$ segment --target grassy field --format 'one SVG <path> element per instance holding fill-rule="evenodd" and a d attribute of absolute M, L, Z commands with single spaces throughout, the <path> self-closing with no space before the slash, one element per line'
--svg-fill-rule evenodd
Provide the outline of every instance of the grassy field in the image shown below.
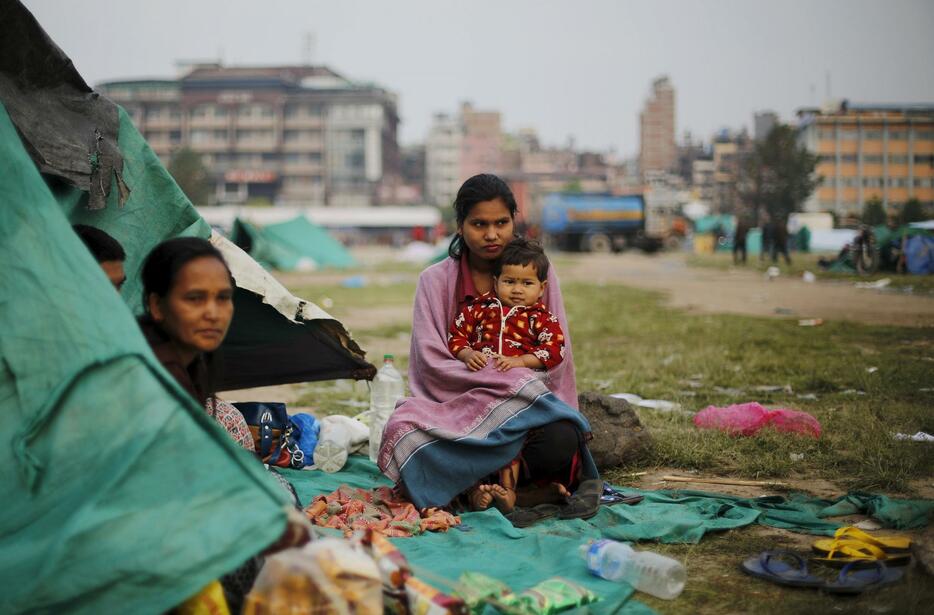
<path fill-rule="evenodd" d="M 832 258 L 833 255 L 791 253 L 792 262 L 789 267 L 780 257 L 777 265 L 783 274 L 800 276 L 806 271 L 813 272 L 818 279 L 851 283 L 876 281 L 888 277 L 891 281 L 888 288 L 895 292 L 906 292 L 930 295 L 934 293 L 934 275 L 897 274 L 893 272 L 883 271 L 868 276 L 824 271 L 818 266 L 818 258 Z M 689 266 L 715 268 L 725 270 L 735 267 L 764 272 L 772 264 L 770 260 L 760 260 L 758 255 L 749 255 L 746 265 L 737 266 L 733 264 L 732 255 L 728 252 L 718 252 L 714 254 L 702 255 L 691 255 L 687 260 Z"/>
<path fill-rule="evenodd" d="M 819 328 L 799 328 L 797 322 L 736 316 L 688 314 L 664 307 L 658 295 L 621 286 L 569 283 L 563 286 L 573 339 L 579 389 L 611 393 L 624 392 L 681 403 L 682 412 L 638 411 L 656 443 L 651 455 L 628 467 L 606 470 L 607 479 L 624 484 L 628 472 L 658 468 L 740 478 L 831 481 L 841 489 L 863 489 L 906 497 L 929 496 L 934 486 L 934 454 L 930 445 L 892 440 L 894 432 L 934 431 L 934 332 L 930 329 L 879 327 L 832 321 Z M 934 584 L 918 570 L 899 586 L 853 599 L 827 597 L 812 591 L 786 589 L 746 577 L 737 567 L 745 557 L 773 547 L 806 551 L 810 536 L 755 526 L 707 537 L 699 545 L 650 545 L 645 548 L 675 556 L 688 566 L 689 583 L 682 597 L 672 603 L 637 595 L 660 613 L 828 613 L 922 613 L 934 599 Z M 331 312 L 351 327 L 355 337 L 375 361 L 387 348 L 393 348 L 403 370 L 406 366 L 414 276 L 408 272 L 361 288 L 346 288 L 333 283 L 291 288 L 301 296 L 320 302 L 325 298 L 332 302 Z M 767 432 L 746 439 L 697 429 L 690 420 L 694 412 L 705 407 L 748 401 L 795 408 L 814 414 L 824 429 L 820 439 Z M 366 406 L 366 384 L 343 382 L 306 384 L 301 401 L 327 412 L 353 414 Z M 780 387 L 776 392 L 757 391 L 755 387 Z"/>

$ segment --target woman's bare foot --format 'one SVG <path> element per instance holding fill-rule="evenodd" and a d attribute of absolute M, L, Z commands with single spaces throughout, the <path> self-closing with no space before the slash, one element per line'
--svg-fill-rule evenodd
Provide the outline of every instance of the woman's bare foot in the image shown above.
<path fill-rule="evenodd" d="M 511 513 L 515 506 L 517 495 L 513 489 L 509 489 L 497 484 L 489 485 L 493 500 L 493 504 L 501 513 L 506 514 Z"/>
<path fill-rule="evenodd" d="M 545 503 L 564 503 L 570 494 L 565 486 L 559 483 L 552 483 L 548 485 L 540 487 L 528 487 L 516 491 L 515 504 L 522 507 L 533 507 Z"/>
<path fill-rule="evenodd" d="M 492 490 L 493 486 L 486 484 L 481 484 L 470 490 L 467 495 L 471 510 L 476 511 L 486 510 L 490 507 L 494 500 L 494 496 Z"/>

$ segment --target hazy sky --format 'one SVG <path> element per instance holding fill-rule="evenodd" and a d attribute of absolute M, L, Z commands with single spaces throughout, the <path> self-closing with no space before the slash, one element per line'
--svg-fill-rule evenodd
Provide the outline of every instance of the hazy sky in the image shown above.
<path fill-rule="evenodd" d="M 564 1 L 342 0 L 24 0 L 26 4 L 91 85 L 107 79 L 175 76 L 177 59 L 221 59 L 228 64 L 299 64 L 306 56 L 306 32 L 314 33 L 314 63 L 323 63 L 350 78 L 376 82 L 398 94 L 402 143 L 423 141 L 433 112 L 454 111 L 462 100 L 472 100 L 477 108 L 501 110 L 506 130 L 534 126 L 547 144 L 563 144 L 572 135 L 580 146 L 632 155 L 638 150 L 638 115 L 655 76 L 669 74 L 677 93 L 677 129 L 707 138 L 719 128 L 750 125 L 753 111 L 772 108 L 788 121 L 799 107 L 820 103 L 826 96 L 828 73 L 832 95 L 860 102 L 934 102 L 934 4 L 931 0 L 874 2 L 859 0 Z"/>

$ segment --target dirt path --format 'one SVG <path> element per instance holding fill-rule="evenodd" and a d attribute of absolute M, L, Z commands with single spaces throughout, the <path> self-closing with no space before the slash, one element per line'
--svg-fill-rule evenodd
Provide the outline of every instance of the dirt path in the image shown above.
<path fill-rule="evenodd" d="M 665 292 L 669 298 L 669 305 L 690 311 L 709 313 L 729 313 L 782 318 L 820 318 L 826 320 L 845 320 L 871 324 L 883 324 L 919 327 L 934 326 L 934 297 L 909 295 L 856 288 L 849 282 L 825 281 L 806 283 L 798 277 L 781 276 L 771 281 L 761 274 L 749 271 L 688 268 L 681 254 L 666 254 L 651 256 L 634 253 L 620 255 L 583 255 L 562 261 L 559 270 L 563 281 L 577 280 L 601 283 L 615 283 Z"/>

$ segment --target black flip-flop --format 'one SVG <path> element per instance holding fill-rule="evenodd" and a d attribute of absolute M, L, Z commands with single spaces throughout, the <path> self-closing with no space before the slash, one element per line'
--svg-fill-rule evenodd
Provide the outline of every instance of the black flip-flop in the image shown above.
<path fill-rule="evenodd" d="M 601 496 L 603 495 L 604 485 L 604 481 L 600 479 L 591 479 L 581 482 L 574 494 L 569 497 L 566 505 L 562 506 L 558 514 L 559 519 L 587 519 L 596 515 L 599 509 Z"/>
<path fill-rule="evenodd" d="M 809 573 L 806 560 L 798 554 L 789 551 L 777 550 L 775 551 L 767 551 L 746 560 L 740 566 L 744 573 L 778 584 L 792 587 L 813 588 L 821 588 L 826 586 L 825 581 Z"/>
<path fill-rule="evenodd" d="M 517 507 L 510 513 L 504 516 L 517 528 L 526 528 L 540 521 L 557 516 L 562 507 L 558 505 L 549 503 L 542 504 L 528 508 L 521 508 Z"/>
<path fill-rule="evenodd" d="M 859 567 L 851 563 L 843 567 L 836 581 L 826 583 L 821 590 L 833 594 L 858 594 L 871 589 L 876 589 L 899 581 L 904 575 L 904 568 L 890 568 L 880 561 L 874 561 L 872 567 Z"/>

